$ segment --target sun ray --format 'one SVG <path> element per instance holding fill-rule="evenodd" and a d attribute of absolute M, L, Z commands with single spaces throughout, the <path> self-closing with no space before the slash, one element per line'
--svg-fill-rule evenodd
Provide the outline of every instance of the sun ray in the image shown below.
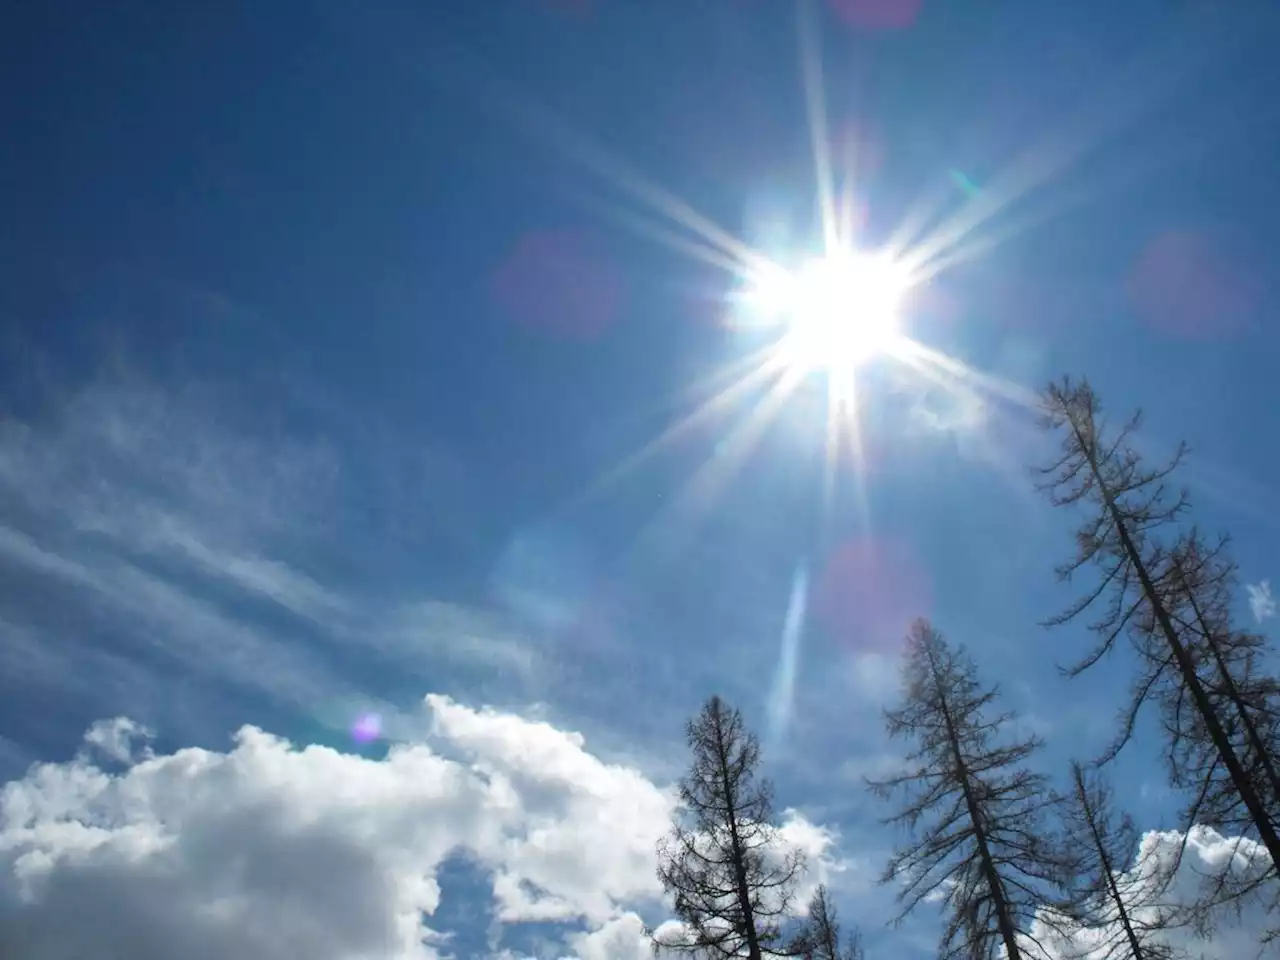
<path fill-rule="evenodd" d="M 736 257 L 719 246 L 711 244 L 696 235 L 692 236 L 681 232 L 652 217 L 628 208 L 617 202 L 590 195 L 580 188 L 576 193 L 585 206 L 595 210 L 639 236 L 656 242 L 677 253 L 682 253 L 697 261 L 720 269 L 734 277 L 741 277 L 753 264 Z"/>
<path fill-rule="evenodd" d="M 570 506 L 590 500 L 683 437 L 768 384 L 765 394 L 720 443 L 716 454 L 698 468 L 678 497 L 691 512 L 707 505 L 746 460 L 801 383 L 820 379 L 827 393 L 822 485 L 824 515 L 833 508 L 847 447 L 859 520 L 869 525 L 867 466 L 862 419 L 865 385 L 857 379 L 860 366 L 880 358 L 901 363 L 948 390 L 997 395 L 1025 406 L 1031 402 L 1010 383 L 981 373 L 911 339 L 898 327 L 900 302 L 910 288 L 1004 241 L 1025 226 L 1004 224 L 996 232 L 984 229 L 990 220 L 1056 174 L 1081 151 L 1083 138 L 1060 134 L 1036 144 L 957 212 L 935 223 L 940 204 L 919 206 L 897 227 L 885 249 L 864 251 L 857 242 L 856 144 L 849 142 L 837 158 L 829 129 L 817 3 L 800 0 L 797 21 L 800 77 L 807 117 L 822 247 L 820 255 L 808 264 L 782 266 L 532 98 L 473 67 L 469 69 L 470 93 L 590 175 L 608 198 L 587 197 L 587 201 L 637 235 L 729 275 L 734 289 L 725 299 L 730 307 L 749 307 L 751 287 L 781 278 L 789 300 L 776 317 L 778 340 L 741 361 L 718 368 L 705 383 L 693 385 L 693 407 L 569 501 Z"/>
<path fill-rule="evenodd" d="M 830 150 L 822 71 L 820 44 L 817 26 L 817 14 L 812 0 L 803 0 L 797 5 L 799 50 L 808 121 L 814 163 L 824 251 L 836 250 L 842 240 L 837 234 L 838 217 L 835 207 L 835 192 Z"/>
<path fill-rule="evenodd" d="M 904 339 L 898 345 L 897 358 L 939 386 L 950 387 L 958 384 L 968 389 L 979 388 L 989 396 L 998 398 L 1028 411 L 1039 409 L 1039 399 L 1035 391 L 998 376 L 981 372 L 957 359 L 912 340 Z"/>
<path fill-rule="evenodd" d="M 948 181 L 945 187 L 935 186 L 931 193 L 923 194 L 913 201 L 903 216 L 892 230 L 884 246 L 888 254 L 898 260 L 902 260 L 913 243 L 917 241 L 921 235 L 941 214 L 953 192 L 951 185 Z"/>
<path fill-rule="evenodd" d="M 837 230 L 838 242 L 842 245 L 851 243 L 855 230 L 856 198 L 851 186 L 846 185 L 840 192 L 839 217 Z M 852 183 L 854 178 L 855 170 L 851 159 L 845 175 L 846 184 Z"/>
<path fill-rule="evenodd" d="M 859 157 L 857 140 L 852 137 L 846 137 L 843 142 L 842 159 L 843 180 L 839 190 L 839 221 L 837 233 L 839 243 L 843 246 L 852 244 L 855 240 L 857 207 L 856 185 L 858 181 L 858 167 Z"/>
<path fill-rule="evenodd" d="M 807 309 L 794 310 L 776 345 L 714 374 L 714 393 L 594 485 L 588 495 L 627 472 L 777 373 L 780 379 L 747 422 L 773 416 L 803 378 L 822 376 L 828 393 L 823 495 L 829 505 L 833 500 L 842 444 L 849 445 L 855 480 L 861 485 L 866 468 L 859 407 L 865 403 L 855 369 L 875 356 L 895 361 L 948 390 L 975 391 L 1026 407 L 1034 405 L 1034 394 L 1001 378 L 986 375 L 891 328 L 868 344 L 831 319 L 840 310 L 826 307 L 816 311 L 822 322 L 795 322 Z M 906 273 L 905 286 L 917 285 L 990 250 L 1048 215 L 991 229 L 991 221 L 1039 190 L 1152 100 L 1170 90 L 1172 73 L 1187 74 L 1187 64 L 1223 50 L 1197 33 L 1195 50 L 1174 50 L 1167 41 L 1178 32 L 1172 29 L 1165 42 L 1149 43 L 1126 76 L 1113 77 L 1068 123 L 1038 140 L 953 213 L 938 220 L 946 201 L 913 205 L 880 253 Z M 431 57 L 410 57 L 414 67 L 431 70 L 480 108 L 499 115 L 627 200 L 613 215 L 638 234 L 730 275 L 739 287 L 781 269 L 767 256 L 517 87 L 502 80 L 476 56 L 443 39 Z M 800 73 L 810 137 L 824 257 L 857 252 L 853 154 L 836 184 L 819 35 L 819 5 L 813 0 L 800 0 L 797 23 Z M 708 465 L 699 474 L 719 474 L 755 443 L 753 431 L 735 430 L 724 446 L 735 455 Z"/>
<path fill-rule="evenodd" d="M 684 503 L 697 509 L 703 509 L 720 491 L 728 477 L 739 468 L 775 420 L 791 396 L 805 379 L 804 373 L 785 369 L 780 371 L 776 380 L 766 395 L 717 447 L 713 454 L 691 477 L 680 498 Z"/>
<path fill-rule="evenodd" d="M 642 447 L 602 474 L 585 489 L 568 500 L 566 508 L 580 505 L 594 499 L 654 456 L 666 449 L 778 372 L 779 366 L 772 349 L 763 349 L 733 365 L 730 372 L 745 368 L 745 373 L 737 377 L 725 376 L 723 369 L 713 375 L 714 385 L 727 379 L 731 381 L 665 429 Z"/>
<path fill-rule="evenodd" d="M 432 69 L 450 81 L 481 108 L 495 112 L 536 140 L 554 149 L 562 156 L 703 240 L 735 261 L 754 265 L 767 259 L 687 202 L 613 153 L 544 104 L 496 76 L 477 56 L 453 44 L 440 44 L 433 54 Z"/>
<path fill-rule="evenodd" d="M 692 536 L 702 515 L 720 493 L 728 479 L 740 468 L 785 406 L 790 397 L 805 378 L 794 370 L 777 370 L 777 378 L 766 394 L 728 434 L 682 486 L 669 507 L 654 518 L 637 539 L 637 550 L 675 532 L 677 540 Z"/>
<path fill-rule="evenodd" d="M 824 450 L 822 484 L 822 517 L 824 522 L 829 518 L 834 505 L 836 481 L 840 455 L 840 417 L 842 413 L 840 401 L 836 391 L 828 388 L 826 396 L 826 419 L 824 425 Z"/>
<path fill-rule="evenodd" d="M 1091 100 L 1081 103 L 1065 124 L 1044 134 L 1014 159 L 965 204 L 914 247 L 908 248 L 905 239 L 896 247 L 914 272 L 923 271 L 935 260 L 942 257 L 997 215 L 1033 194 L 1071 166 L 1090 155 L 1126 124 L 1178 88 L 1170 69 L 1181 70 L 1184 81 L 1193 66 L 1203 67 L 1213 55 L 1221 55 L 1225 49 L 1206 42 L 1190 57 L 1173 55 L 1178 47 L 1177 30 L 1172 30 L 1147 48 L 1123 72 L 1100 84 Z"/>
<path fill-rule="evenodd" d="M 865 447 L 863 441 L 856 372 L 847 370 L 829 386 L 830 392 L 836 397 L 837 415 L 837 424 L 844 426 L 848 441 L 852 466 L 853 493 L 863 531 L 869 531 L 871 525 L 870 510 L 867 492 Z"/>

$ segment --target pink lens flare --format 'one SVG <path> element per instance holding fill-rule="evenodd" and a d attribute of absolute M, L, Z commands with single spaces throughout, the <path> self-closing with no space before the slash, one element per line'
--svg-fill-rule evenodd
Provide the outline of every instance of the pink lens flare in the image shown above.
<path fill-rule="evenodd" d="M 559 338 L 590 340 L 600 337 L 616 320 L 621 300 L 621 275 L 602 252 L 599 241 L 582 230 L 562 229 L 527 233 L 521 236 L 494 276 L 492 289 L 498 303 L 515 323 L 529 330 Z"/>
<path fill-rule="evenodd" d="M 864 30 L 890 30 L 910 28 L 920 16 L 923 0 L 829 0 L 831 10 L 839 20 L 848 26 Z"/>
<path fill-rule="evenodd" d="M 1157 235 L 1141 253 L 1129 278 L 1129 295 L 1142 321 L 1161 332 L 1178 338 L 1203 339 L 1238 333 L 1250 327 L 1257 318 L 1261 296 L 1260 286 L 1247 258 L 1229 236 L 1185 229 L 1171 229 Z"/>
<path fill-rule="evenodd" d="M 368 712 L 360 715 L 353 723 L 350 730 L 352 738 L 359 744 L 367 745 L 381 738 L 382 734 L 382 723 L 381 718 L 377 713 Z"/>
<path fill-rule="evenodd" d="M 906 543 L 892 538 L 863 536 L 848 539 L 832 551 L 817 581 L 814 596 L 814 613 L 827 632 L 841 644 L 861 652 L 896 650 L 915 617 L 928 616 L 931 599 L 928 578 L 914 553 Z"/>
<path fill-rule="evenodd" d="M 543 0 L 545 8 L 554 13 L 563 14 L 579 17 L 585 17 L 594 12 L 594 0 Z"/>

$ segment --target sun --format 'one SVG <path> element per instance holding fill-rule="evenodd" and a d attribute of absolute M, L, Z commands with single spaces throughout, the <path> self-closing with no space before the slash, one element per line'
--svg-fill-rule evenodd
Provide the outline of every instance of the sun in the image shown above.
<path fill-rule="evenodd" d="M 778 346 L 778 359 L 790 370 L 852 370 L 889 351 L 901 338 L 901 310 L 910 284 L 905 270 L 885 254 L 843 250 L 812 259 L 794 270 L 771 266 L 754 279 L 749 298 L 784 327 Z"/>

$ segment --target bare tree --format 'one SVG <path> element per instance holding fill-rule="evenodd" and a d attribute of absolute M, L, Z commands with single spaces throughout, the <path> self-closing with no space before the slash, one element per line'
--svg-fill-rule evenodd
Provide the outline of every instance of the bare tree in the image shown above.
<path fill-rule="evenodd" d="M 1280 810 L 1280 771 L 1276 768 L 1280 753 L 1280 682 L 1263 667 L 1270 652 L 1264 637 L 1234 628 L 1230 608 L 1237 569 L 1226 551 L 1225 537 L 1210 545 L 1194 528 L 1182 537 L 1173 551 L 1163 599 L 1187 644 L 1209 700 L 1240 760 L 1247 778 L 1274 823 Z M 1169 738 L 1170 775 L 1174 785 L 1197 791 L 1196 813 L 1204 821 L 1234 831 L 1252 832 L 1252 818 L 1219 759 L 1210 732 L 1183 686 L 1166 696 L 1164 721 Z"/>
<path fill-rule="evenodd" d="M 1089 776 L 1079 762 L 1071 763 L 1071 788 L 1059 805 L 1063 818 L 1064 886 L 1067 895 L 1046 912 L 1046 923 L 1070 940 L 1086 939 L 1088 960 L 1169 960 L 1180 955 L 1157 935 L 1173 926 L 1174 911 L 1163 899 L 1172 877 L 1162 863 L 1138 863 L 1140 836 L 1128 815 L 1115 815 L 1112 792 L 1099 775 Z"/>
<path fill-rule="evenodd" d="M 843 937 L 836 909 L 831 903 L 825 885 L 819 885 L 810 901 L 806 920 L 793 942 L 793 953 L 805 960 L 864 960 L 865 954 L 862 947 L 860 932 L 855 926 L 847 938 Z"/>
<path fill-rule="evenodd" d="M 743 957 L 751 960 L 792 955 L 791 943 L 783 934 L 783 920 L 789 915 L 795 883 L 804 864 L 800 851 L 783 849 L 774 820 L 771 783 L 756 777 L 760 756 L 758 739 L 748 731 L 739 712 L 713 696 L 686 728 L 686 738 L 694 757 L 689 771 L 680 783 L 679 793 L 683 809 L 659 848 L 659 879 L 673 899 L 679 930 L 653 934 L 654 948 L 704 956 Z"/>
<path fill-rule="evenodd" d="M 1275 762 L 1280 755 L 1280 683 L 1264 667 L 1271 653 L 1263 637 L 1233 628 L 1230 610 L 1236 571 L 1222 538 L 1210 544 L 1194 529 L 1184 535 L 1174 550 L 1165 596 L 1172 618 L 1184 635 L 1207 694 L 1248 780 L 1274 824 L 1280 811 L 1280 780 Z M 1211 934 L 1223 906 L 1239 910 L 1250 900 L 1274 911 L 1280 903 L 1276 864 L 1258 842 L 1253 818 L 1215 746 L 1209 729 L 1183 686 L 1164 693 L 1162 703 L 1171 784 L 1192 795 L 1184 812 L 1184 830 L 1201 822 L 1234 837 L 1232 855 L 1222 859 L 1220 868 L 1200 875 L 1205 882 L 1195 903 L 1187 905 L 1186 919 L 1204 935 Z M 1266 940 L 1275 939 L 1280 930 L 1266 933 Z"/>
<path fill-rule="evenodd" d="M 901 826 L 913 834 L 911 841 L 895 853 L 882 875 L 882 882 L 902 884 L 897 895 L 903 906 L 898 922 L 923 902 L 942 901 L 948 914 L 940 946 L 941 960 L 1014 960 L 1046 954 L 1030 936 L 1039 906 L 1048 900 L 1062 865 L 1043 828 L 1045 808 L 1053 802 L 1044 777 L 1029 770 L 1027 762 L 1041 745 L 1036 738 L 1016 739 L 1009 736 L 1013 714 L 994 712 L 997 690 L 980 686 L 974 664 L 962 648 L 953 650 L 930 624 L 922 620 L 913 624 L 903 672 L 905 703 L 885 715 L 889 735 L 915 743 L 901 774 L 868 784 L 881 797 L 904 794 L 903 807 L 884 822 Z"/>
<path fill-rule="evenodd" d="M 1172 491 L 1167 482 L 1183 457 L 1183 447 L 1164 466 L 1148 469 L 1133 442 L 1138 416 L 1109 436 L 1100 403 L 1088 383 L 1065 380 L 1048 388 L 1043 395 L 1044 425 L 1061 436 L 1061 456 L 1044 470 L 1044 488 L 1055 505 L 1088 506 L 1087 517 L 1077 531 L 1077 554 L 1058 570 L 1064 580 L 1090 564 L 1102 571 L 1098 585 L 1049 624 L 1064 624 L 1100 602 L 1103 613 L 1090 627 L 1100 638 L 1087 657 L 1066 670 L 1069 676 L 1080 676 L 1112 651 L 1119 637 L 1128 636 L 1139 663 L 1117 738 L 1102 760 L 1111 760 L 1130 739 L 1139 712 L 1151 700 L 1161 704 L 1169 734 L 1169 758 L 1175 785 L 1186 785 L 1198 778 L 1196 808 L 1214 791 L 1237 797 L 1252 831 L 1268 851 L 1272 864 L 1280 863 L 1280 832 L 1258 777 L 1250 774 L 1251 764 L 1265 776 L 1267 743 L 1250 733 L 1243 707 L 1241 660 L 1227 651 L 1234 635 L 1219 591 L 1230 581 L 1222 548 L 1208 550 L 1194 533 L 1188 537 L 1182 529 L 1190 506 L 1185 492 Z"/>

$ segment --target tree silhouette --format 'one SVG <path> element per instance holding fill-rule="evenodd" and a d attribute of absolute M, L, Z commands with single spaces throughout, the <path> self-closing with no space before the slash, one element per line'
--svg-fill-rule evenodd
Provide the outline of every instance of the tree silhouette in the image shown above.
<path fill-rule="evenodd" d="M 1086 940 L 1088 960 L 1171 960 L 1179 954 L 1156 935 L 1172 926 L 1174 912 L 1162 899 L 1172 877 L 1156 863 L 1138 864 L 1140 836 L 1128 815 L 1115 815 L 1112 791 L 1099 775 L 1090 776 L 1079 762 L 1071 763 L 1071 788 L 1058 805 L 1063 817 L 1064 886 L 1067 896 L 1045 913 L 1049 925 L 1073 940 Z"/>
<path fill-rule="evenodd" d="M 1148 468 L 1133 439 L 1141 418 L 1135 414 L 1122 428 L 1110 432 L 1097 397 L 1087 382 L 1061 381 L 1043 393 L 1044 426 L 1061 436 L 1061 456 L 1044 470 L 1042 487 L 1055 505 L 1086 507 L 1086 518 L 1077 531 L 1077 553 L 1057 571 L 1064 580 L 1089 565 L 1098 568 L 1101 578 L 1091 591 L 1049 623 L 1064 624 L 1097 604 L 1103 612 L 1090 626 L 1099 639 L 1088 655 L 1065 671 L 1075 677 L 1091 669 L 1126 636 L 1138 662 L 1116 738 L 1100 762 L 1110 762 L 1129 741 L 1139 715 L 1148 704 L 1158 705 L 1164 729 L 1171 785 L 1190 793 L 1184 827 L 1202 822 L 1241 833 L 1241 852 L 1252 850 L 1255 837 L 1265 851 L 1242 869 L 1236 858 L 1228 858 L 1196 908 L 1203 929 L 1214 907 L 1256 892 L 1274 880 L 1280 859 L 1280 784 L 1275 760 L 1280 739 L 1280 699 L 1277 682 L 1263 670 L 1264 640 L 1233 628 L 1230 609 L 1235 570 L 1224 539 L 1211 543 L 1187 523 L 1190 506 L 1186 491 L 1173 491 L 1168 482 L 1186 453 L 1183 446 L 1160 468 Z"/>
<path fill-rule="evenodd" d="M 914 742 L 904 770 L 896 776 L 867 783 L 881 798 L 904 794 L 902 809 L 885 821 L 908 829 L 912 841 L 894 853 L 880 880 L 899 884 L 900 921 L 923 902 L 942 900 L 948 914 L 940 945 L 941 960 L 1015 960 L 1045 953 L 1029 936 L 1039 905 L 1047 901 L 1062 864 L 1043 831 L 1045 809 L 1053 802 L 1045 780 L 1025 765 L 1040 745 L 1036 738 L 1016 739 L 1007 735 L 1013 714 L 993 712 L 997 691 L 980 686 L 975 666 L 962 649 L 952 649 L 928 622 L 921 620 L 912 625 L 904 669 L 904 704 L 885 713 L 888 734 Z"/>
<path fill-rule="evenodd" d="M 1236 567 L 1227 554 L 1225 538 L 1208 545 L 1195 529 L 1184 535 L 1172 552 L 1171 573 L 1164 597 L 1171 616 L 1193 652 L 1193 659 L 1209 700 L 1241 762 L 1248 781 L 1275 822 L 1280 789 L 1277 758 L 1280 747 L 1280 682 L 1264 670 L 1269 647 L 1262 636 L 1233 628 L 1230 606 Z M 1217 757 L 1207 724 L 1197 713 L 1185 687 L 1176 688 L 1165 704 L 1165 727 L 1170 739 L 1169 760 L 1173 784 L 1199 791 L 1196 812 L 1208 822 L 1236 831 L 1252 829 L 1251 817 Z"/>
<path fill-rule="evenodd" d="M 836 909 L 830 902 L 825 885 L 819 885 L 809 902 L 808 915 L 803 926 L 793 941 L 792 951 L 803 960 L 864 960 L 865 955 L 862 948 L 860 932 L 855 927 L 847 938 L 843 937 Z"/>
<path fill-rule="evenodd" d="M 1280 754 L 1280 683 L 1264 668 L 1270 652 L 1263 637 L 1233 628 L 1230 607 L 1236 568 L 1226 552 L 1224 538 L 1210 545 L 1193 529 L 1182 538 L 1173 554 L 1171 585 L 1166 596 L 1172 617 L 1186 637 L 1208 697 L 1239 759 L 1247 780 L 1274 824 L 1280 811 L 1280 780 L 1275 760 Z M 1235 836 L 1233 853 L 1216 872 L 1205 875 L 1208 882 L 1190 911 L 1190 920 L 1206 935 L 1213 929 L 1217 908 L 1258 896 L 1273 910 L 1277 905 L 1277 870 L 1268 853 L 1250 838 L 1257 837 L 1253 817 L 1216 748 L 1209 729 L 1183 686 L 1164 694 L 1163 722 L 1167 736 L 1170 783 L 1192 794 L 1184 815 L 1185 828 L 1204 822 Z"/>
<path fill-rule="evenodd" d="M 791 955 L 794 951 L 781 930 L 804 859 L 798 850 L 783 850 L 774 820 L 771 784 L 756 777 L 760 754 L 758 739 L 745 728 L 740 712 L 713 696 L 686 726 L 686 738 L 693 755 L 692 765 L 678 787 L 683 809 L 659 847 L 659 879 L 673 898 L 679 930 L 664 932 L 661 928 L 652 936 L 655 948 L 703 956 L 744 957 L 750 960 Z"/>

